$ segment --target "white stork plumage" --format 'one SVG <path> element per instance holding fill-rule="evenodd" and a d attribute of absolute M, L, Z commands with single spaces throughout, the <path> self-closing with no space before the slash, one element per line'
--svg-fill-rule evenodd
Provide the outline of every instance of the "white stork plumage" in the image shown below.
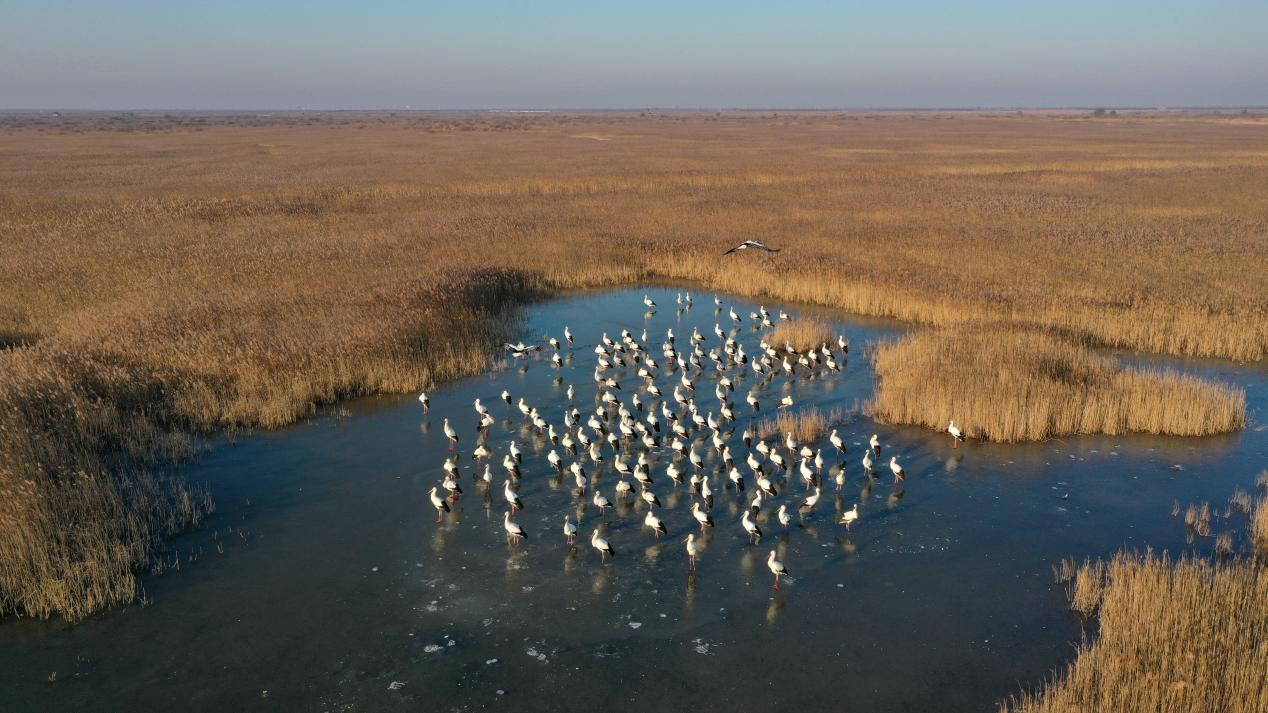
<path fill-rule="evenodd" d="M 450 512 L 450 508 L 447 502 L 437 492 L 437 487 L 433 486 L 429 492 L 429 498 L 433 506 L 437 511 L 437 517 L 436 522 L 439 523 L 444 519 L 442 513 Z"/>
<path fill-rule="evenodd" d="M 592 500 L 593 504 L 600 509 L 601 516 L 605 514 L 607 508 L 612 507 L 612 503 L 596 489 Z"/>
<path fill-rule="evenodd" d="M 504 484 L 504 497 L 511 507 L 512 512 L 524 509 L 524 505 L 522 500 L 512 488 L 509 478 Z"/>
<path fill-rule="evenodd" d="M 759 241 L 753 240 L 746 240 L 741 243 L 731 248 L 723 253 L 724 255 L 733 253 L 739 251 L 751 249 L 772 253 L 779 252 L 780 248 L 772 248 Z M 715 304 L 720 306 L 720 301 L 715 296 Z"/>
<path fill-rule="evenodd" d="M 905 477 L 905 473 L 903 467 L 899 464 L 897 462 L 896 456 L 892 456 L 890 462 L 890 468 L 893 474 L 895 483 L 902 481 Z"/>
<path fill-rule="evenodd" d="M 591 542 L 592 547 L 601 554 L 601 561 L 605 561 L 606 556 L 615 556 L 614 550 L 610 545 L 607 540 L 599 536 L 597 527 L 592 533 Z"/>
<path fill-rule="evenodd" d="M 853 505 L 852 509 L 843 513 L 838 523 L 845 525 L 848 531 L 853 523 L 859 519 L 858 505 L 857 503 Z"/>
<path fill-rule="evenodd" d="M 511 542 L 517 545 L 520 540 L 528 538 L 526 531 L 518 524 L 510 520 L 511 515 L 510 512 L 504 512 L 504 528 Z"/>
<path fill-rule="evenodd" d="M 653 509 L 649 507 L 648 511 L 644 519 L 644 525 L 652 530 L 657 540 L 660 535 L 668 533 L 662 520 L 654 514 Z"/>
<path fill-rule="evenodd" d="M 745 509 L 742 516 L 741 523 L 749 537 L 751 543 L 760 541 L 762 534 L 760 527 L 751 519 L 749 510 Z"/>
<path fill-rule="evenodd" d="M 767 562 L 768 567 L 772 572 L 774 576 L 774 580 L 773 589 L 779 590 L 779 578 L 790 574 L 784 564 L 777 559 L 775 550 L 771 550 Z"/>

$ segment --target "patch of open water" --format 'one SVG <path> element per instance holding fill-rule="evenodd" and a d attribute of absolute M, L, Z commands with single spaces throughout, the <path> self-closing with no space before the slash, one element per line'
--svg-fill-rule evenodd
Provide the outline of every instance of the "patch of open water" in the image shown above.
<path fill-rule="evenodd" d="M 1062 558 L 1107 556 L 1123 545 L 1179 551 L 1189 546 L 1183 524 L 1170 515 L 1172 501 L 1222 503 L 1268 464 L 1263 367 L 1202 361 L 1194 370 L 1246 386 L 1252 424 L 1242 433 L 1210 438 L 1080 437 L 1027 445 L 961 444 L 923 429 L 878 426 L 856 411 L 872 392 L 872 373 L 860 353 L 865 342 L 898 334 L 902 325 L 801 308 L 830 318 L 853 343 L 842 374 L 774 381 L 762 391 L 762 411 L 754 416 L 743 398 L 757 378 L 747 369 L 736 376 L 734 432 L 727 438 L 749 486 L 742 500 L 726 489 L 706 434 L 694 434 L 717 496 L 699 565 L 691 575 L 681 539 L 695 528 L 688 487 L 674 487 L 664 472 L 673 452 L 656 449 L 651 470 L 668 534 L 657 541 L 642 525 L 645 507 L 626 503 L 603 517 L 544 461 L 551 446 L 498 398 L 504 388 L 560 427 L 569 383 L 584 422 L 595 406 L 594 347 L 601 333 L 648 332 L 650 353 L 664 367 L 660 346 L 669 327 L 684 350 L 693 326 L 715 347 L 714 323 L 730 328 L 729 305 L 745 317 L 737 336 L 751 356 L 759 350 L 748 316 L 758 305 L 724 298 L 720 314 L 704 292 L 686 312 L 674 310 L 674 289 L 647 289 L 661 309 L 645 317 L 641 289 L 581 294 L 528 307 L 523 333 L 532 342 L 570 327 L 577 339 L 563 368 L 551 368 L 546 349 L 522 369 L 511 366 L 435 389 L 429 414 L 411 397 L 370 398 L 342 405 L 347 413 L 222 443 L 187 471 L 187 478 L 210 485 L 219 510 L 203 529 L 172 541 L 181 569 L 144 579 L 149 605 L 125 607 L 79 623 L 15 621 L 0 626 L 3 710 L 514 710 L 526 712 L 601 706 L 606 710 L 764 710 L 821 705 L 864 710 L 992 710 L 997 699 L 1038 683 L 1071 657 L 1082 628 L 1052 578 L 1051 565 Z M 847 455 L 838 459 L 824 438 L 824 459 L 844 462 L 849 480 L 839 494 L 828 480 L 818 508 L 784 532 L 773 512 L 805 495 L 795 469 L 758 518 L 766 537 L 750 547 L 738 519 L 754 488 L 739 434 L 786 394 L 800 407 L 845 408 Z M 426 491 L 439 482 L 448 447 L 440 423 L 447 415 L 460 432 L 463 495 L 443 524 L 436 524 Z M 525 452 L 520 492 L 528 508 L 515 517 L 531 538 L 515 547 L 504 536 L 501 458 L 513 438 Z M 470 456 L 477 396 L 492 409 L 495 486 L 486 500 Z M 896 490 L 883 467 L 870 483 L 858 462 L 873 431 L 906 468 L 907 480 Z M 588 545 L 589 532 L 601 523 L 618 556 L 604 565 Z M 617 479 L 609 452 L 601 469 L 587 463 L 587 472 L 610 499 Z M 774 592 L 765 559 L 772 548 L 794 575 Z M 703 411 L 716 410 L 713 373 L 705 369 L 695 391 Z M 635 390 L 648 399 L 632 367 L 617 371 L 624 403 Z M 582 522 L 576 549 L 566 547 L 560 530 L 565 513 Z M 857 501 L 862 516 L 849 533 L 833 520 Z M 656 381 L 670 400 L 677 374 Z"/>

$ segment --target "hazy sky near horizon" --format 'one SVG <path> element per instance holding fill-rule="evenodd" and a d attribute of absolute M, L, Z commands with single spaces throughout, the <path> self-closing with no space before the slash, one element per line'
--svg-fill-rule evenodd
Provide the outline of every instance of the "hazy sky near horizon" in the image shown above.
<path fill-rule="evenodd" d="M 797 1 L 599 2 L 469 0 L 450 3 L 368 0 L 364 2 L 224 0 L 210 4 L 147 0 L 0 0 L 0 108 L 316 109 L 363 108 L 702 108 L 1268 105 L 1268 0 L 1070 0 L 1062 3 L 1013 0 L 842 2 Z"/>

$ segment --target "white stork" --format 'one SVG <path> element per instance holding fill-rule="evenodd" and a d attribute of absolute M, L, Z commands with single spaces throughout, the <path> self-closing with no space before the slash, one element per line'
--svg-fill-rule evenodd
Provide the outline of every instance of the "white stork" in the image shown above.
<path fill-rule="evenodd" d="M 504 527 L 511 542 L 517 545 L 520 540 L 528 538 L 527 534 L 523 528 L 516 523 L 510 520 L 510 512 L 504 512 Z"/>
<path fill-rule="evenodd" d="M 905 473 L 903 467 L 897 463 L 896 455 L 895 457 L 891 457 L 890 468 L 894 476 L 894 480 L 895 484 L 901 481 L 905 478 Z"/>
<path fill-rule="evenodd" d="M 753 240 L 746 240 L 724 252 L 723 255 L 730 254 L 739 251 L 752 249 L 770 253 L 779 252 L 780 248 L 772 248 L 759 241 Z M 715 295 L 715 304 L 720 306 L 720 301 Z"/>
<path fill-rule="evenodd" d="M 705 527 L 714 527 L 714 522 L 710 515 L 702 510 L 699 502 L 694 502 L 692 505 L 692 514 L 694 518 L 699 524 L 703 533 Z"/>
<path fill-rule="evenodd" d="M 662 520 L 655 515 L 653 510 L 649 507 L 648 511 L 644 519 L 644 525 L 652 530 L 657 540 L 660 535 L 668 533 Z"/>
<path fill-rule="evenodd" d="M 760 527 L 751 519 L 749 510 L 745 509 L 743 512 L 741 523 L 748 535 L 751 543 L 760 541 L 762 534 Z"/>
<path fill-rule="evenodd" d="M 504 497 L 512 508 L 512 512 L 524 509 L 524 505 L 521 499 L 511 486 L 511 482 L 509 479 L 504 482 Z"/>
<path fill-rule="evenodd" d="M 601 556 L 601 561 L 605 561 L 606 556 L 615 556 L 615 552 L 606 539 L 599 536 L 597 527 L 592 533 L 591 544 L 593 548 L 600 552 Z"/>
<path fill-rule="evenodd" d="M 836 429 L 833 429 L 829 439 L 831 443 L 836 449 L 838 453 L 844 453 L 845 449 L 844 442 L 838 434 Z"/>
<path fill-rule="evenodd" d="M 852 509 L 843 513 L 838 523 L 845 525 L 848 532 L 853 522 L 857 521 L 859 517 L 858 505 L 857 503 L 853 505 Z"/>
<path fill-rule="evenodd" d="M 779 590 L 779 577 L 789 575 L 789 572 L 782 562 L 776 559 L 776 551 L 771 549 L 767 562 L 768 567 L 772 572 L 774 576 L 774 580 L 773 589 Z"/>
<path fill-rule="evenodd" d="M 437 516 L 436 523 L 442 522 L 443 518 L 442 512 L 446 513 L 451 511 L 447 502 L 437 492 L 437 487 L 433 486 L 429 492 L 430 501 L 437 511 Z"/>

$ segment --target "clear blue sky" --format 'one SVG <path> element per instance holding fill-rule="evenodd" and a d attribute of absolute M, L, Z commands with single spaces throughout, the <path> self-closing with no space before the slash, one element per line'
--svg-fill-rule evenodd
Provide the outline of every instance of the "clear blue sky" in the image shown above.
<path fill-rule="evenodd" d="M 0 108 L 433 108 L 840 107 L 1268 105 L 1268 0 L 1072 0 L 1067 2 L 888 0 L 870 2 L 629 0 L 621 3 L 475 0 L 447 3 L 380 0 L 336 3 L 325 0 L 118 0 L 0 0 Z"/>

